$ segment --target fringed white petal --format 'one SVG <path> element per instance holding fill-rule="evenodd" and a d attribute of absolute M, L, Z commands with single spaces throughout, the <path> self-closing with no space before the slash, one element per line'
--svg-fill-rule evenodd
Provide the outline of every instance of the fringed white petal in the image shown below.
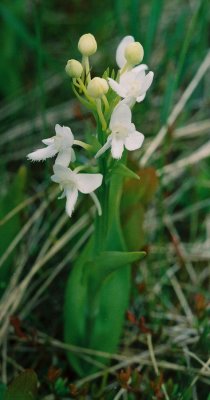
<path fill-rule="evenodd" d="M 54 143 L 54 137 L 50 137 L 52 138 L 43 139 L 42 142 L 46 145 L 50 145 Z"/>
<path fill-rule="evenodd" d="M 40 161 L 45 160 L 49 158 L 53 157 L 57 154 L 57 150 L 54 146 L 54 144 L 51 145 L 46 147 L 47 148 L 42 148 L 37 150 L 33 152 L 28 154 L 27 157 L 29 160 L 34 161 Z"/>
<path fill-rule="evenodd" d="M 85 174 L 81 173 L 76 175 L 77 187 L 80 192 L 86 194 L 88 194 L 94 191 L 100 186 L 102 182 L 103 176 L 102 174 Z"/>
<path fill-rule="evenodd" d="M 132 151 L 140 148 L 141 147 L 144 140 L 144 135 L 141 133 L 136 131 L 132 133 L 125 139 L 125 146 L 127 150 Z"/>
<path fill-rule="evenodd" d="M 72 190 L 66 190 L 66 211 L 69 216 L 70 218 L 72 214 L 73 213 L 78 196 L 78 190 L 76 189 Z"/>

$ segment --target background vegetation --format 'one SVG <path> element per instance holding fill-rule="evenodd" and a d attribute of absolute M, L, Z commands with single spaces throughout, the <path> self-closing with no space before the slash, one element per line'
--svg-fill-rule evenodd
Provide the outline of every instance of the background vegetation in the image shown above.
<path fill-rule="evenodd" d="M 99 2 L 95 0 L 49 0 L 41 1 L 19 0 L 3 0 L 0 5 L 1 60 L 0 65 L 0 144 L 1 148 L 0 169 L 1 182 L 0 189 L 0 337 L 2 352 L 0 397 L 17 374 L 26 369 L 35 370 L 39 381 L 38 400 L 85 399 L 160 399 L 201 400 L 210 399 L 210 326 L 209 322 L 210 240 L 209 187 L 210 150 L 209 79 L 210 74 L 209 35 L 210 8 L 208 0 L 122 0 Z M 26 161 L 26 155 L 38 146 L 42 138 L 52 136 L 55 123 L 67 125 L 81 138 L 84 133 L 94 133 L 93 120 L 80 107 L 74 97 L 64 67 L 68 58 L 78 58 L 77 41 L 82 33 L 92 32 L 97 39 L 99 51 L 92 59 L 95 75 L 102 74 L 109 65 L 115 69 L 115 50 L 123 35 L 131 34 L 145 47 L 145 62 L 155 74 L 154 82 L 145 101 L 135 109 L 135 122 L 146 137 L 143 149 L 135 154 L 134 162 L 141 166 L 140 172 L 142 188 L 139 198 L 140 203 L 139 218 L 130 230 L 128 217 L 122 212 L 126 235 L 137 241 L 137 247 L 147 249 L 148 256 L 133 269 L 133 291 L 118 355 L 103 355 L 111 359 L 110 367 L 103 370 L 103 364 L 98 373 L 79 380 L 69 366 L 66 357 L 67 348 L 94 363 L 95 352 L 66 346 L 63 342 L 62 319 L 63 292 L 69 268 L 92 229 L 87 204 L 81 204 L 71 221 L 64 213 L 63 203 L 57 201 L 57 194 L 50 180 L 51 164 L 31 164 Z M 33 371 L 27 371 L 27 381 L 33 386 L 37 378 Z M 12 387 L 6 400 L 15 400 Z M 15 390 L 25 385 L 23 375 Z M 20 394 L 16 399 L 27 400 L 27 395 Z M 125 189 L 124 204 L 128 200 Z"/>

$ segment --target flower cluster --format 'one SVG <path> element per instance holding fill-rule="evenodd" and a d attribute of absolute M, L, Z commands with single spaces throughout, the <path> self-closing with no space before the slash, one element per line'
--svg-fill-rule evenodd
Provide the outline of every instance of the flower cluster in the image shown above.
<path fill-rule="evenodd" d="M 66 72 L 72 80 L 72 87 L 78 99 L 86 106 L 93 111 L 97 125 L 97 132 L 98 148 L 95 155 L 96 160 L 106 152 L 107 165 L 111 157 L 117 161 L 122 157 L 124 149 L 131 151 L 141 148 L 145 136 L 136 130 L 135 126 L 132 122 L 132 115 L 131 111 L 136 102 L 143 101 L 153 79 L 153 71 L 146 74 L 147 66 L 141 63 L 144 53 L 143 48 L 139 42 L 135 42 L 133 36 L 126 36 L 119 44 L 116 54 L 116 61 L 119 68 L 117 75 L 110 77 L 107 71 L 100 77 L 91 78 L 91 71 L 89 59 L 97 50 L 97 44 L 93 34 L 84 34 L 78 42 L 78 49 L 82 56 L 81 62 L 73 59 L 67 61 Z M 56 124 L 55 129 L 56 135 L 42 141 L 46 147 L 37 150 L 27 155 L 29 160 L 40 161 L 56 156 L 55 163 L 53 169 L 52 181 L 58 183 L 63 191 L 62 197 L 66 197 L 66 211 L 68 215 L 72 215 L 79 192 L 86 194 L 90 194 L 97 207 L 99 215 L 102 211 L 94 191 L 99 188 L 104 180 L 99 166 L 99 173 L 79 173 L 88 166 L 75 166 L 76 158 L 74 146 L 78 146 L 88 151 L 92 146 L 79 140 L 75 140 L 74 136 L 70 128 Z M 73 163 L 74 169 L 69 167 Z M 110 154 L 106 151 L 111 149 Z"/>

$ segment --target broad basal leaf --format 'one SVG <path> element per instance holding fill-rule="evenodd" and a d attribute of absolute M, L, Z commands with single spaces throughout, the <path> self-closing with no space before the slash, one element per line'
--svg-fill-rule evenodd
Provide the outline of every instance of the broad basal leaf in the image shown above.
<path fill-rule="evenodd" d="M 3 400 L 36 400 L 37 398 L 37 377 L 36 373 L 32 370 L 26 370 L 16 377 L 12 383 L 9 386 L 3 398 Z"/>

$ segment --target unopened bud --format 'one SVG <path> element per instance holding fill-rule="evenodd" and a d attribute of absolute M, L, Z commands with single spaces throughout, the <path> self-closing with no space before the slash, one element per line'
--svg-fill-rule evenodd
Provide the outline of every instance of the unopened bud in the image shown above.
<path fill-rule="evenodd" d="M 132 43 L 131 43 L 126 47 L 124 56 L 125 56 L 127 62 L 133 66 L 139 64 L 142 60 L 144 55 L 144 51 L 142 45 L 138 42 L 134 42 Z"/>
<path fill-rule="evenodd" d="M 106 94 L 108 91 L 109 87 L 107 82 L 104 78 L 96 77 L 89 82 L 87 89 L 88 95 L 89 95 L 94 98 L 99 98 Z"/>
<path fill-rule="evenodd" d="M 72 78 L 80 78 L 82 74 L 83 70 L 82 64 L 78 61 L 73 59 L 69 60 L 68 61 L 65 68 L 66 73 Z"/>
<path fill-rule="evenodd" d="M 97 43 L 94 36 L 92 34 L 88 33 L 81 36 L 78 43 L 78 48 L 81 54 L 85 56 L 90 56 L 94 54 L 97 50 Z"/>

